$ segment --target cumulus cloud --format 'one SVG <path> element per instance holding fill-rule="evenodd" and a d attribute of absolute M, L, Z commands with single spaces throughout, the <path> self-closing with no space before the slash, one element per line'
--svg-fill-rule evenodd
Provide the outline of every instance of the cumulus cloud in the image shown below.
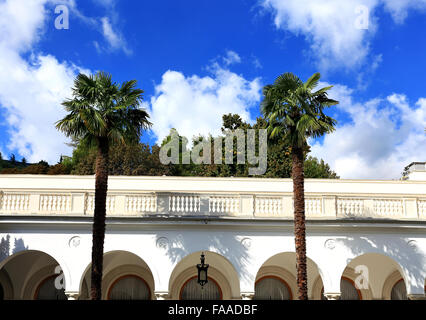
<path fill-rule="evenodd" d="M 311 45 L 311 54 L 322 69 L 326 69 L 344 66 L 350 68 L 362 65 L 370 53 L 370 40 L 378 27 L 378 19 L 375 13 L 381 7 L 391 14 L 395 22 L 402 23 L 410 9 L 426 9 L 426 0 L 325 0 L 321 1 L 313 0 L 262 0 L 262 7 L 273 13 L 275 28 L 287 30 L 297 35 L 303 35 Z M 368 26 L 364 23 L 368 21 Z"/>
<path fill-rule="evenodd" d="M 363 103 L 358 102 L 353 99 L 353 91 L 345 86 L 337 85 L 330 91 L 330 96 L 341 102 L 337 107 L 340 112 L 340 118 L 349 116 L 349 121 L 337 127 L 336 131 L 325 136 L 322 143 L 318 142 L 312 144 L 312 155 L 324 159 L 343 178 L 365 178 L 388 179 L 399 179 L 405 166 L 414 161 L 426 161 L 426 149 L 421 146 L 426 145 L 426 137 L 424 130 L 426 123 L 426 98 L 419 99 L 414 105 L 410 105 L 407 97 L 402 94 L 393 94 L 384 99 L 375 98 Z"/>
<path fill-rule="evenodd" d="M 65 145 L 66 138 L 54 128 L 54 122 L 61 118 L 64 112 L 60 104 L 65 97 L 70 97 L 70 91 L 75 75 L 83 69 L 66 62 L 61 62 L 51 55 L 32 53 L 29 59 L 24 59 L 22 55 L 28 52 L 41 37 L 45 24 L 46 10 L 45 5 L 50 1 L 44 0 L 27 1 L 23 0 L 10 0 L 0 3 L 0 66 L 0 106 L 5 109 L 4 118 L 9 128 L 10 141 L 6 147 L 10 150 L 16 150 L 31 162 L 43 160 L 56 163 L 61 153 L 69 153 L 70 148 Z"/>
<path fill-rule="evenodd" d="M 222 114 L 237 113 L 246 121 L 251 121 L 249 108 L 258 105 L 261 95 L 261 85 L 259 77 L 251 81 L 215 63 L 209 68 L 211 75 L 202 77 L 196 75 L 186 76 L 181 72 L 169 70 L 163 74 L 161 83 L 155 86 L 155 94 L 151 99 L 148 107 L 154 125 L 153 130 L 160 142 L 169 132 L 171 128 L 177 129 L 179 133 L 189 139 L 200 134 L 206 136 L 210 133 L 214 135 L 219 134 L 222 123 Z"/>

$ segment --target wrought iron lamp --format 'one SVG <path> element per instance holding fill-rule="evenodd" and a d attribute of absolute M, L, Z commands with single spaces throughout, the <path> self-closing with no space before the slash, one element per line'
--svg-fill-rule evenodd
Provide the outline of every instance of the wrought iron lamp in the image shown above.
<path fill-rule="evenodd" d="M 200 257 L 201 263 L 199 264 L 197 264 L 198 276 L 198 284 L 200 284 L 202 288 L 208 281 L 208 277 L 207 275 L 209 264 L 205 264 L 205 256 L 203 252 L 202 252 Z"/>

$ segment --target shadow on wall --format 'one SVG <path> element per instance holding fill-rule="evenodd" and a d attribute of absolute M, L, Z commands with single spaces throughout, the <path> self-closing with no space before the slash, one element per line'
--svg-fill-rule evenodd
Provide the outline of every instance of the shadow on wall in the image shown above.
<path fill-rule="evenodd" d="M 240 238 L 230 233 L 213 230 L 206 226 L 206 230 L 203 232 L 190 232 L 180 233 L 174 238 L 166 237 L 162 235 L 157 235 L 156 237 L 157 245 L 163 247 L 166 251 L 166 253 L 173 264 L 176 264 L 187 256 L 195 252 L 202 251 L 211 251 L 221 255 L 227 259 L 233 266 L 239 275 L 245 279 L 251 281 L 253 280 L 253 276 L 247 270 L 247 266 L 249 262 L 249 258 L 247 246 L 247 238 L 242 237 Z"/>
<path fill-rule="evenodd" d="M 10 246 L 10 235 L 6 235 L 6 237 L 2 237 L 0 241 L 0 263 L 11 255 L 21 251 L 28 250 L 29 248 L 30 247 L 26 246 L 22 238 L 14 238 L 14 246 L 11 253 Z"/>
<path fill-rule="evenodd" d="M 426 271 L 426 259 L 420 248 L 416 244 L 416 242 L 412 240 L 408 241 L 402 237 L 392 236 L 377 239 L 376 237 L 364 236 L 358 237 L 349 237 L 341 239 L 336 239 L 336 242 L 339 243 L 349 249 L 355 257 L 352 259 L 348 259 L 347 265 L 354 259 L 364 254 L 373 253 L 381 254 L 393 259 L 401 268 L 405 274 L 401 276 L 407 277 L 406 281 L 413 283 L 413 279 L 415 279 L 415 286 L 422 289 L 424 286 Z"/>

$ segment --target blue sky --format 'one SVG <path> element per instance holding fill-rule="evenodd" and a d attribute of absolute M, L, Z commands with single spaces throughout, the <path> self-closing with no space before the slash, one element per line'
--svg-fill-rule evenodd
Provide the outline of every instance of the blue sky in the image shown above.
<path fill-rule="evenodd" d="M 172 126 L 189 138 L 194 134 L 219 133 L 222 113 L 240 113 L 248 121 L 253 121 L 259 114 L 262 86 L 273 82 L 280 73 L 293 72 L 304 80 L 318 70 L 322 75 L 322 85 L 334 84 L 331 96 L 342 103 L 328 112 L 339 120 L 337 130 L 323 139 L 311 141 L 312 155 L 325 159 L 343 178 L 398 178 L 404 166 L 413 161 L 425 161 L 426 93 L 425 77 L 426 65 L 426 0 L 278 0 L 188 1 L 72 0 L 65 1 L 45 0 L 0 0 L 0 150 L 5 159 L 12 153 L 33 162 L 43 159 L 55 164 L 61 154 L 72 154 L 65 137 L 54 129 L 53 123 L 64 115 L 60 102 L 69 97 L 73 79 L 78 72 L 109 71 L 117 82 L 136 78 L 144 92 L 144 107 L 148 109 L 154 124 L 152 131 L 144 135 L 143 140 L 152 144 L 162 139 Z M 69 29 L 56 29 L 55 21 L 63 11 L 54 12 L 58 5 L 65 5 L 69 12 Z"/>

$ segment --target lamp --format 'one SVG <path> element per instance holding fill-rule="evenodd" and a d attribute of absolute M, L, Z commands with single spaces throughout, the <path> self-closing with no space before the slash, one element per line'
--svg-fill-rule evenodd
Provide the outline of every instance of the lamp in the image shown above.
<path fill-rule="evenodd" d="M 198 284 L 200 284 L 202 288 L 208 281 L 207 271 L 208 271 L 209 264 L 205 264 L 205 256 L 203 252 L 202 252 L 200 257 L 201 263 L 199 264 L 197 264 L 198 276 Z"/>

